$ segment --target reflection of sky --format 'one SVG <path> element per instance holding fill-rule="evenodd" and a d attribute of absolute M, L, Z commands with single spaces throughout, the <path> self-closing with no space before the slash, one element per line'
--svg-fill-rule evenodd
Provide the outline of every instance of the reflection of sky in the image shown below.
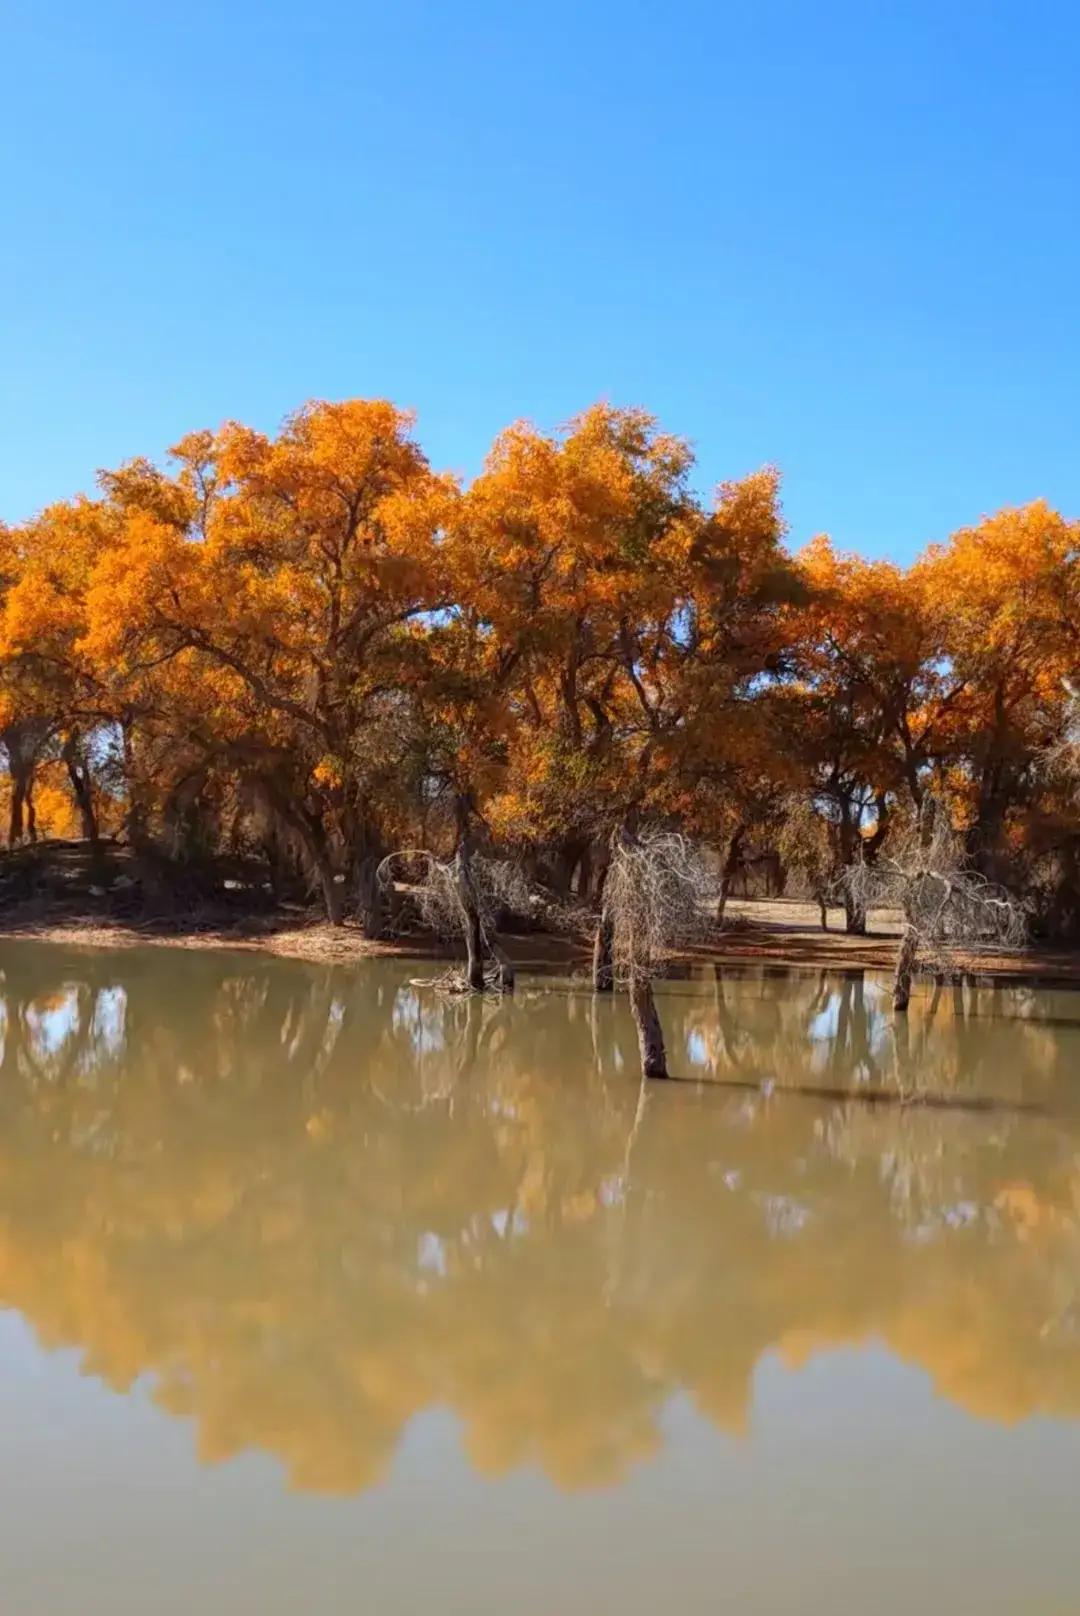
<path fill-rule="evenodd" d="M 285 1485 L 277 1461 L 251 1451 L 225 1465 L 200 1465 L 190 1424 L 170 1418 L 138 1389 L 123 1399 L 83 1373 L 71 1351 L 44 1353 L 18 1317 L 0 1313 L 0 1407 L 7 1461 L 0 1475 L 0 1562 L 4 1569 L 4 1610 L 14 1616 L 145 1616 L 235 1616 L 236 1612 L 469 1610 L 470 1616 L 593 1616 L 600 1611 L 649 1616 L 672 1599 L 691 1616 L 720 1611 L 769 1611 L 778 1616 L 834 1616 L 838 1612 L 1074 1610 L 1076 1587 L 1074 1501 L 1078 1446 L 1072 1431 L 1046 1420 L 1029 1421 L 1006 1433 L 970 1419 L 934 1393 L 925 1375 L 877 1344 L 819 1351 L 797 1369 L 773 1351 L 754 1367 L 751 1424 L 738 1438 L 714 1425 L 689 1395 L 672 1395 L 661 1408 L 664 1449 L 624 1487 L 563 1493 L 531 1463 L 498 1478 L 469 1461 L 468 1429 L 442 1407 L 414 1416 L 382 1486 L 358 1498 L 305 1497 Z"/>
<path fill-rule="evenodd" d="M 44 1004 L 33 1002 L 27 1006 L 26 1019 L 32 1049 L 41 1058 L 48 1058 L 59 1052 L 77 1027 L 79 1020 L 78 989 L 69 984 L 55 993 Z"/>
<path fill-rule="evenodd" d="M 113 986 L 97 993 L 92 1024 L 92 1037 L 95 1054 L 115 1057 L 121 1052 L 124 1042 L 127 1004 L 127 994 L 122 986 Z"/>
<path fill-rule="evenodd" d="M 445 1276 L 447 1272 L 447 1254 L 445 1242 L 441 1236 L 431 1231 L 427 1231 L 419 1235 L 417 1253 L 418 1268 Z"/>
<path fill-rule="evenodd" d="M 45 1065 L 53 1064 L 78 1034 L 86 1011 L 77 985 L 69 984 L 57 990 L 46 999 L 31 1002 L 26 1006 L 25 1020 L 29 1049 L 35 1060 Z M 80 1076 L 88 1078 L 103 1061 L 117 1059 L 122 1055 L 126 1038 L 127 993 L 122 986 L 116 985 L 98 990 L 93 998 L 85 1048 L 79 1054 L 77 1069 Z"/>
<path fill-rule="evenodd" d="M 686 1049 L 686 1054 L 689 1064 L 699 1066 L 706 1066 L 710 1064 L 707 1042 L 703 1034 L 696 1030 L 690 1032 L 687 1038 Z"/>
<path fill-rule="evenodd" d="M 886 1042 L 889 1032 L 889 1020 L 886 1010 L 886 1000 L 880 984 L 871 979 L 860 984 L 861 1010 L 865 1014 L 867 1042 L 871 1052 L 876 1052 Z M 851 986 L 846 985 L 830 990 L 826 1004 L 809 1022 L 806 1035 L 813 1041 L 826 1041 L 835 1038 L 839 1030 L 844 995 L 851 992 Z"/>
<path fill-rule="evenodd" d="M 445 1048 L 444 1020 L 446 1007 L 435 994 L 423 994 L 409 985 L 399 990 L 394 999 L 392 1021 L 395 1032 L 403 1033 L 409 1039 L 418 1055 L 433 1053 Z"/>
<path fill-rule="evenodd" d="M 778 1040 L 776 1053 L 783 1054 L 779 1041 L 788 1036 L 805 1041 L 803 1054 L 810 1071 L 821 1074 L 833 1061 L 834 1051 L 848 1021 L 849 1059 L 860 1046 L 865 1054 L 852 1068 L 852 1076 L 866 1078 L 869 1065 L 889 1050 L 893 1034 L 891 1013 L 885 989 L 880 982 L 868 978 L 858 985 L 845 980 L 827 988 L 800 1028 L 778 1024 L 772 1031 L 757 1018 L 749 1022 L 740 1019 L 737 996 L 734 1002 L 734 1021 L 718 1038 L 724 1066 L 738 1065 L 742 1054 L 752 1063 L 756 1051 L 774 1038 Z M 717 1032 L 701 1025 L 687 1029 L 681 1040 L 685 1066 L 700 1072 L 716 1071 L 718 1063 Z M 776 985 L 774 993 L 746 998 L 753 1015 L 763 999 L 782 1007 L 789 998 L 789 984 Z"/>

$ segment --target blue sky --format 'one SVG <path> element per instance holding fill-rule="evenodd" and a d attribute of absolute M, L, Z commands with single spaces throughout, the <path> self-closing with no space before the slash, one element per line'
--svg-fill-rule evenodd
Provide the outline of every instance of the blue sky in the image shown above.
<path fill-rule="evenodd" d="M 697 445 L 702 488 L 771 460 L 781 466 L 793 543 L 827 529 L 842 546 L 903 558 L 985 511 L 1041 495 L 1080 516 L 1080 8 L 1068 3 L 829 3 L 513 0 L 464 4 L 248 0 L 178 6 L 42 0 L 2 8 L 0 515 L 12 521 L 92 483 L 94 470 L 140 452 L 156 456 L 186 430 L 237 416 L 268 430 L 305 398 L 386 395 L 419 410 L 421 436 L 434 463 L 473 475 L 495 431 L 520 414 L 552 427 L 597 397 L 644 404 Z"/>

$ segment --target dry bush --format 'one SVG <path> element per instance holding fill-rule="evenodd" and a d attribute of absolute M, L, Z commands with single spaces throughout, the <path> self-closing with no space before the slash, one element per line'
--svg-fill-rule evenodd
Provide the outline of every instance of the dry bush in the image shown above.
<path fill-rule="evenodd" d="M 448 939 L 460 937 L 466 921 L 459 873 L 454 860 L 445 860 L 423 850 L 410 850 L 391 855 L 380 864 L 380 880 L 388 881 L 396 861 L 408 859 L 418 863 L 418 878 L 410 889 L 412 900 L 423 925 L 435 935 Z M 508 915 L 526 917 L 530 912 L 529 890 L 520 867 L 513 861 L 474 855 L 470 864 L 472 886 L 482 924 L 486 930 L 494 931 L 500 919 Z"/>
<path fill-rule="evenodd" d="M 531 910 L 528 886 L 518 863 L 473 853 L 464 865 L 460 855 L 447 861 L 423 849 L 405 849 L 385 857 L 376 870 L 376 883 L 384 888 L 393 881 L 395 868 L 416 876 L 408 891 L 415 912 L 424 928 L 446 940 L 469 940 L 472 921 L 469 904 L 474 905 L 484 963 L 483 986 L 500 992 L 513 988 L 513 971 L 496 946 L 495 933 L 508 916 L 527 916 Z M 429 984 L 448 992 L 468 992 L 480 986 L 480 980 L 471 983 L 468 974 L 451 969 Z"/>
<path fill-rule="evenodd" d="M 652 831 L 616 838 L 604 890 L 604 907 L 610 912 L 612 924 L 612 959 L 616 980 L 626 986 L 639 976 L 648 979 L 662 970 L 671 950 L 705 934 L 710 927 L 709 904 L 716 899 L 717 882 L 696 845 L 684 836 L 672 832 Z"/>
<path fill-rule="evenodd" d="M 842 883 L 853 902 L 864 914 L 871 908 L 892 907 L 903 913 L 904 925 L 894 984 L 894 1007 L 905 1010 L 910 994 L 911 977 L 918 963 L 940 971 L 948 964 L 949 949 L 1014 948 L 1022 945 L 1027 935 L 1027 916 L 1024 906 L 973 868 L 965 853 L 963 842 L 943 811 L 929 795 L 924 800 L 918 822 L 905 830 L 888 855 L 881 856 L 871 865 L 860 861 L 843 872 Z"/>

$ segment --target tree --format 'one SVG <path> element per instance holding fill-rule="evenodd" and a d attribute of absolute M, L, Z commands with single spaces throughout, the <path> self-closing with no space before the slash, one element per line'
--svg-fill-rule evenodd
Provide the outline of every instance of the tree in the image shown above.
<path fill-rule="evenodd" d="M 84 837 L 97 852 L 99 836 L 94 760 L 105 755 L 112 713 L 101 684 L 81 647 L 86 628 L 86 594 L 92 573 L 115 539 L 116 523 L 101 502 L 83 498 L 51 506 L 22 527 L 0 530 L 0 703 L 7 712 L 5 743 L 12 780 L 10 842 L 21 838 L 23 806 L 32 813 L 33 770 L 45 757 L 54 756 L 63 766 Z"/>
<path fill-rule="evenodd" d="M 836 553 L 827 537 L 821 535 L 802 551 L 799 562 L 807 593 L 805 604 L 794 617 L 796 681 L 788 689 L 793 703 L 788 730 L 793 751 L 803 759 L 810 798 L 826 812 L 834 827 L 839 870 L 874 861 L 885 843 L 895 802 L 906 799 L 917 808 L 924 790 L 941 709 L 953 699 L 941 667 L 942 622 L 921 582 L 894 565 Z M 847 931 L 864 932 L 867 919 L 856 903 L 857 883 L 843 882 Z"/>
<path fill-rule="evenodd" d="M 828 932 L 828 903 L 843 895 L 837 885 L 840 874 L 834 826 L 804 794 L 794 794 L 785 800 L 782 812 L 782 823 L 777 836 L 777 848 L 785 869 L 797 873 L 819 910 L 821 931 Z"/>
<path fill-rule="evenodd" d="M 437 538 L 455 488 L 432 474 L 411 433 L 412 418 L 386 402 L 357 400 L 342 404 L 311 404 L 289 419 L 275 440 L 236 425 L 186 438 L 173 450 L 180 471 L 170 479 L 138 463 L 105 480 L 106 491 L 124 515 L 120 541 L 96 570 L 89 592 L 87 645 L 99 666 L 116 668 L 115 701 L 184 741 L 199 767 L 222 761 L 252 785 L 272 819 L 295 841 L 318 880 L 329 920 L 343 919 L 343 886 L 381 851 L 372 735 L 392 741 L 399 700 L 398 682 L 417 622 L 443 604 Z"/>
<path fill-rule="evenodd" d="M 547 436 L 522 423 L 503 434 L 459 510 L 459 592 L 499 649 L 508 714 L 505 780 L 489 804 L 492 821 L 502 834 L 526 838 L 553 851 L 554 879 L 566 890 L 575 872 L 602 861 L 611 831 L 640 791 L 637 777 L 648 764 L 648 736 L 654 727 L 644 663 L 656 657 L 655 630 L 674 610 L 672 564 L 696 531 L 699 516 L 686 484 L 692 458 L 687 444 L 661 431 L 646 411 L 598 405 L 574 419 L 561 435 Z"/>
<path fill-rule="evenodd" d="M 613 839 L 611 860 L 604 885 L 604 923 L 610 930 L 610 955 L 613 980 L 626 988 L 637 1033 L 643 1079 L 669 1076 L 663 1034 L 653 992 L 653 978 L 662 972 L 669 950 L 702 932 L 712 884 L 696 848 L 679 834 L 652 830 L 640 832 L 632 822 L 623 822 Z"/>
<path fill-rule="evenodd" d="M 1011 948 L 1021 945 L 1026 931 L 1024 911 L 1007 893 L 987 882 L 965 856 L 962 843 L 931 794 L 923 798 L 917 822 L 893 851 L 881 857 L 872 869 L 864 864 L 848 868 L 844 879 L 856 886 L 856 900 L 865 911 L 872 906 L 896 907 L 904 917 L 893 987 L 893 1007 L 898 1011 L 908 1010 L 913 976 L 919 962 L 941 970 L 951 948 L 971 949 L 990 945 Z"/>
<path fill-rule="evenodd" d="M 948 625 L 943 647 L 956 691 L 937 749 L 943 762 L 952 765 L 945 785 L 966 827 L 968 847 L 979 868 L 989 876 L 1004 869 L 1009 821 L 1033 807 L 1043 778 L 1042 759 L 1057 744 L 1069 720 L 1064 680 L 1075 666 L 1080 634 L 1080 529 L 1039 500 L 1023 508 L 1000 511 L 976 527 L 955 533 L 946 547 L 932 547 L 915 569 L 923 588 L 941 603 Z"/>

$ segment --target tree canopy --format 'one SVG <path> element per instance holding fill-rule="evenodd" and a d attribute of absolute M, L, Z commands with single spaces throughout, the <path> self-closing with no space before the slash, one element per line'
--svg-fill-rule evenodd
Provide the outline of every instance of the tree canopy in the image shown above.
<path fill-rule="evenodd" d="M 786 547 L 778 472 L 768 466 L 723 484 L 710 500 L 695 491 L 693 449 L 641 409 L 595 404 L 555 433 L 519 421 L 502 432 L 471 485 L 430 467 L 410 415 L 384 399 L 306 404 L 272 438 L 236 423 L 182 438 L 163 467 L 140 458 L 100 475 L 97 494 L 54 504 L 27 523 L 0 529 L 0 736 L 6 757 L 9 843 L 40 833 L 123 834 L 146 858 L 189 864 L 225 850 L 263 859 L 272 879 L 305 885 L 335 922 L 350 912 L 377 926 L 373 873 L 388 850 L 409 845 L 448 856 L 463 839 L 517 858 L 555 892 L 595 901 L 615 831 L 632 819 L 718 847 L 726 877 L 766 855 L 813 886 L 878 857 L 933 792 L 981 874 L 1028 896 L 1048 930 L 1080 930 L 1080 827 L 1075 786 L 1061 771 L 1080 641 L 1080 525 L 1038 502 L 991 516 L 905 566 L 839 553 L 824 535 L 795 554 Z"/>

